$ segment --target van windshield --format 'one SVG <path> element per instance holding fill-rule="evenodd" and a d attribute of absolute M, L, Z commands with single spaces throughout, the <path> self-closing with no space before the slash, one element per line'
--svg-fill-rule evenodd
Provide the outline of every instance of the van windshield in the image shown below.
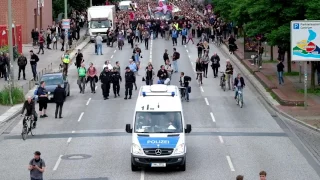
<path fill-rule="evenodd" d="M 103 20 L 101 21 L 91 21 L 90 24 L 90 28 L 94 29 L 99 28 L 110 28 L 110 21 L 108 20 Z"/>
<path fill-rule="evenodd" d="M 182 133 L 183 131 L 181 112 L 137 112 L 136 114 L 135 123 L 134 128 L 135 126 L 135 132 L 138 133 Z"/>

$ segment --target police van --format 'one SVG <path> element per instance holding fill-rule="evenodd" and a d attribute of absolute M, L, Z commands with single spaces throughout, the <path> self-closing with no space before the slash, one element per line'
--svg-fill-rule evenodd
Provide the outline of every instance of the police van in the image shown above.
<path fill-rule="evenodd" d="M 185 124 L 179 90 L 177 86 L 171 85 L 155 84 L 157 85 L 143 86 L 140 89 L 136 104 L 133 120 L 133 127 L 129 124 L 126 125 L 126 133 L 132 133 L 131 158 L 131 167 L 132 171 L 136 171 L 143 167 L 179 167 L 180 170 L 185 171 L 186 167 L 186 149 L 185 133 L 191 133 L 191 124 Z"/>

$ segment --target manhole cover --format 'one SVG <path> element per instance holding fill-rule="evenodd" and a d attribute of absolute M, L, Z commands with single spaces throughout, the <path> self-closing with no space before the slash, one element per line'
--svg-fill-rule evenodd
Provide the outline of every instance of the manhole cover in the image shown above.
<path fill-rule="evenodd" d="M 65 155 L 61 157 L 61 159 L 68 160 L 78 160 L 87 159 L 91 157 L 91 155 L 83 154 L 72 154 L 68 155 Z"/>

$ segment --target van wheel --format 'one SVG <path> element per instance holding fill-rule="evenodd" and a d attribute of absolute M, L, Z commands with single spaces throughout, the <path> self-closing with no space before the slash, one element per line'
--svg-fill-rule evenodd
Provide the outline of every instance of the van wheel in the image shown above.
<path fill-rule="evenodd" d="M 131 170 L 134 171 L 138 171 L 140 169 L 132 163 L 131 164 Z"/>
<path fill-rule="evenodd" d="M 179 167 L 180 171 L 185 171 L 186 169 L 186 161 L 184 164 Z"/>

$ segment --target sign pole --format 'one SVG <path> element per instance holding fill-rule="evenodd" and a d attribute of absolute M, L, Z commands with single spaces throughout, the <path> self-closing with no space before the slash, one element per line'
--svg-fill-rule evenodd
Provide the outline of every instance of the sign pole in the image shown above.
<path fill-rule="evenodd" d="M 67 19 L 68 18 L 67 15 L 68 17 L 67 10 L 67 0 L 64 0 L 64 18 Z M 68 39 L 68 32 L 66 28 L 65 29 L 65 42 L 64 40 L 65 44 L 65 49 L 68 50 L 68 41 L 67 43 Z"/>
<path fill-rule="evenodd" d="M 307 74 L 307 63 L 305 60 L 304 65 L 304 108 L 306 111 L 307 107 L 307 79 L 308 81 Z"/>
<path fill-rule="evenodd" d="M 10 87 L 9 94 L 10 100 L 10 104 L 13 106 L 12 92 L 14 84 L 14 79 L 13 66 L 12 62 L 14 58 L 13 55 L 13 41 L 12 36 L 13 38 L 12 25 L 12 1 L 10 0 L 8 0 L 8 33 L 9 37 L 8 38 L 9 56 L 9 66 L 8 70 L 9 70 L 7 73 L 10 78 L 8 80 Z"/>

